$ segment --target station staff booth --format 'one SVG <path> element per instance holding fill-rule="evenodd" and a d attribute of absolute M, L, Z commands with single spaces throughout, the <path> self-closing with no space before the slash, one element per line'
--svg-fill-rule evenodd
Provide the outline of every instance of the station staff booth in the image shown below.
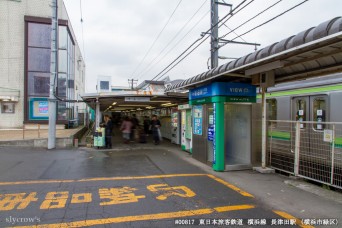
<path fill-rule="evenodd" d="M 189 90 L 189 102 L 192 107 L 192 153 L 194 158 L 202 162 L 212 166 L 215 171 L 234 170 L 249 168 L 252 166 L 253 155 L 252 152 L 252 115 L 252 104 L 256 102 L 256 87 L 249 84 L 221 82 L 213 82 L 213 83 Z"/>

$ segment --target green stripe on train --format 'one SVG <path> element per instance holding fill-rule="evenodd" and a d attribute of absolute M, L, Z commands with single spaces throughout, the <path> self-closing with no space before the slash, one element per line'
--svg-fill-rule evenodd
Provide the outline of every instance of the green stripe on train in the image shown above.
<path fill-rule="evenodd" d="M 286 140 L 290 140 L 291 136 L 289 132 L 285 132 L 271 131 L 273 132 L 268 132 L 268 137 L 271 137 L 277 139 Z"/>
<path fill-rule="evenodd" d="M 313 93 L 324 92 L 331 91 L 342 90 L 342 84 L 335 84 L 337 85 L 326 86 L 311 88 L 298 89 L 283 91 L 268 93 L 266 95 L 267 98 L 269 98 L 281 96 L 297 95 L 301 95 Z M 261 95 L 257 95 L 257 98 L 260 99 L 261 97 Z"/>
<path fill-rule="evenodd" d="M 342 148 L 342 138 L 335 138 L 335 148 Z"/>

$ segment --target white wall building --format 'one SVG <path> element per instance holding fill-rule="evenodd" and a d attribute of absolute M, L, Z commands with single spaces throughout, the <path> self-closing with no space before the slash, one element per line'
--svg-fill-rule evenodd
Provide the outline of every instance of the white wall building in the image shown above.
<path fill-rule="evenodd" d="M 51 1 L 47 0 L 0 0 L 0 128 L 20 128 L 25 124 L 37 123 L 44 124 L 48 123 L 48 104 L 47 99 L 49 95 L 51 34 L 51 18 L 52 14 Z M 57 95 L 65 99 L 71 99 L 75 100 L 80 99 L 79 94 L 83 94 L 85 89 L 85 64 L 64 5 L 63 0 L 58 0 L 59 34 L 59 48 L 57 90 Z M 74 103 L 58 102 L 57 124 L 66 124 L 69 120 L 77 118 L 78 113 L 85 109 L 85 104 L 81 103 Z"/>

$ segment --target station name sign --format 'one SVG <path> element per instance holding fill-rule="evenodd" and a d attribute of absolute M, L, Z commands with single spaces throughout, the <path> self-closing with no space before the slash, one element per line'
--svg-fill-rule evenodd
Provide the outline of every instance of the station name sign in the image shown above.
<path fill-rule="evenodd" d="M 245 97 L 255 97 L 256 95 L 256 87 L 253 85 L 241 83 L 218 82 L 217 82 L 207 85 L 203 86 L 190 90 L 189 96 L 189 100 L 191 100 L 209 97 L 218 96 L 224 96 Z"/>
<path fill-rule="evenodd" d="M 125 97 L 125 102 L 150 102 L 150 97 Z"/>

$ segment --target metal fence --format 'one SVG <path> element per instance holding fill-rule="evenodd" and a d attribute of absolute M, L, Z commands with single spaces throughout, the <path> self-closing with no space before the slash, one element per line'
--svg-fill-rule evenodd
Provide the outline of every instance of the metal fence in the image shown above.
<path fill-rule="evenodd" d="M 0 141 L 14 141 L 19 140 L 47 138 L 48 136 L 48 126 L 46 125 L 35 124 L 31 124 L 29 125 L 24 125 L 23 128 L 17 129 L 0 129 Z M 68 137 L 74 134 L 78 131 L 80 127 L 76 128 L 70 129 L 62 129 L 57 128 L 56 131 L 56 136 L 57 138 L 61 138 Z"/>
<path fill-rule="evenodd" d="M 285 172 L 301 177 L 342 189 L 342 123 L 302 121 L 304 122 L 288 121 L 268 121 L 267 159 L 268 165 L 273 168 Z"/>

